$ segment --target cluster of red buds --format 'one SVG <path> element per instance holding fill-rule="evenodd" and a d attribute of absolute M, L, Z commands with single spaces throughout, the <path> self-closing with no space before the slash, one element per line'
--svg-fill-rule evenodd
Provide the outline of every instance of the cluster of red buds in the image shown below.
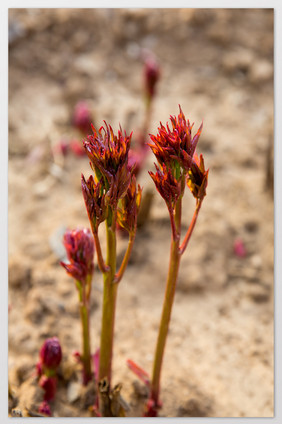
<path fill-rule="evenodd" d="M 67 257 L 70 263 L 68 264 L 61 262 L 61 265 L 66 269 L 67 273 L 71 276 L 76 280 L 82 283 L 86 282 L 89 277 L 93 275 L 94 265 L 93 259 L 94 255 L 94 242 L 93 238 L 89 229 L 76 229 L 66 231 L 63 240 L 67 255 Z"/>
<path fill-rule="evenodd" d="M 95 174 L 86 180 L 82 174 L 81 184 L 87 211 L 93 233 L 97 233 L 99 224 L 110 217 L 109 216 L 119 208 L 119 217 L 123 216 L 120 223 L 123 227 L 128 229 L 130 233 L 133 229 L 132 222 L 129 222 L 133 217 L 120 212 L 127 206 L 136 216 L 140 203 L 141 190 L 140 186 L 136 187 L 136 181 L 133 177 L 134 171 L 134 165 L 129 164 L 128 157 L 132 134 L 127 136 L 126 132 L 122 133 L 122 129 L 120 127 L 117 137 L 113 132 L 112 127 L 105 122 L 105 127 L 101 127 L 98 131 L 92 126 L 93 135 L 89 135 L 84 142 L 84 146 L 90 161 L 90 165 Z M 128 219 L 127 224 L 124 219 L 126 215 Z"/>
<path fill-rule="evenodd" d="M 153 179 L 157 189 L 165 201 L 169 209 L 173 208 L 179 197 L 183 195 L 186 183 L 193 195 L 197 199 L 203 199 L 206 193 L 206 189 L 208 178 L 208 170 L 205 169 L 203 156 L 201 154 L 199 158 L 196 152 L 197 145 L 202 129 L 202 123 L 193 138 L 192 135 L 192 126 L 188 120 L 186 121 L 184 114 L 179 105 L 180 111 L 178 117 L 172 116 L 170 118 L 172 129 L 167 123 L 166 128 L 161 122 L 156 136 L 150 135 L 151 139 L 153 143 L 149 144 L 160 166 L 156 165 L 156 174 L 149 172 Z"/>
<path fill-rule="evenodd" d="M 57 337 L 53 337 L 45 340 L 40 350 L 39 357 L 39 361 L 36 366 L 37 372 L 39 379 L 39 385 L 43 388 L 44 392 L 44 399 L 39 408 L 39 412 L 50 416 L 51 412 L 49 404 L 49 401 L 53 400 L 55 396 L 57 385 L 57 369 L 60 364 L 62 357 L 62 352 L 61 348 L 60 343 Z"/>

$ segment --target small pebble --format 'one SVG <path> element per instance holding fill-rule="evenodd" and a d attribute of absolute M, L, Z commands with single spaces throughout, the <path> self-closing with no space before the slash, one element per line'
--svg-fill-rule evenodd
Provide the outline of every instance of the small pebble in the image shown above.
<path fill-rule="evenodd" d="M 72 382 L 68 385 L 67 392 L 67 397 L 69 402 L 72 403 L 79 399 L 81 394 L 81 383 L 77 382 Z"/>

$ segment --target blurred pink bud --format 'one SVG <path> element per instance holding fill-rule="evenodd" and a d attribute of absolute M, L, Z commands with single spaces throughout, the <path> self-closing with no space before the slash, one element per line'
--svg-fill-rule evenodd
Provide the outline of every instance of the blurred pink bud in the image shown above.
<path fill-rule="evenodd" d="M 42 374 L 43 373 L 42 366 L 41 362 L 38 362 L 36 365 L 36 373 L 38 377 L 39 375 L 39 378 Z"/>
<path fill-rule="evenodd" d="M 53 152 L 56 154 L 60 154 L 64 156 L 66 156 L 68 153 L 69 148 L 69 144 L 67 140 L 66 139 L 62 139 L 57 143 L 56 143 L 53 149 Z"/>
<path fill-rule="evenodd" d="M 233 248 L 234 253 L 237 257 L 241 257 L 242 258 L 246 257 L 247 253 L 243 240 L 238 238 L 234 241 Z"/>
<path fill-rule="evenodd" d="M 61 347 L 59 341 L 57 337 L 53 337 L 53 338 L 46 339 L 40 350 L 40 363 L 45 367 L 49 369 L 54 369 L 58 367 L 60 363 L 62 358 L 62 354 Z"/>
<path fill-rule="evenodd" d="M 71 151 L 77 156 L 86 156 L 86 153 L 82 143 L 78 140 L 75 139 L 71 140 L 71 141 L 69 146 Z"/>
<path fill-rule="evenodd" d="M 144 77 L 145 75 L 145 87 L 146 93 L 149 98 L 153 97 L 155 93 L 156 85 L 160 77 L 160 69 L 159 65 L 156 60 L 153 56 L 148 56 L 145 60 Z"/>
<path fill-rule="evenodd" d="M 73 125 L 81 131 L 82 133 L 87 134 L 91 132 L 91 129 L 92 117 L 90 109 L 88 105 L 85 101 L 79 101 L 76 105 L 74 110 L 73 119 Z"/>
<path fill-rule="evenodd" d="M 74 358 L 78 363 L 81 362 L 81 355 L 78 351 L 74 351 L 72 354 L 72 355 Z"/>
<path fill-rule="evenodd" d="M 51 415 L 51 410 L 48 402 L 47 401 L 43 401 L 40 405 L 38 411 L 40 411 L 38 412 L 47 416 L 51 416 L 52 414 Z"/>
<path fill-rule="evenodd" d="M 146 153 L 145 149 L 141 149 L 137 150 L 130 149 L 128 155 L 128 167 L 131 169 L 133 169 L 133 173 L 136 177 L 139 174 L 143 167 L 146 157 Z"/>

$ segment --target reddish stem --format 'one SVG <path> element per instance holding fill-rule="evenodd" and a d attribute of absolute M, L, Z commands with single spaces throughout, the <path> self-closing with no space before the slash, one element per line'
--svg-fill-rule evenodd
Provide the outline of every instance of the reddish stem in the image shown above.
<path fill-rule="evenodd" d="M 122 278 L 128 263 L 132 250 L 135 238 L 135 230 L 134 233 L 131 233 L 129 239 L 128 245 L 121 265 L 118 272 L 116 274 L 114 279 L 114 283 L 119 283 Z"/>
<path fill-rule="evenodd" d="M 187 247 L 188 244 L 194 229 L 197 219 L 201 206 L 202 202 L 202 198 L 201 200 L 197 199 L 196 209 L 195 210 L 193 216 L 186 234 L 180 247 L 179 251 L 180 255 L 182 255 Z"/>

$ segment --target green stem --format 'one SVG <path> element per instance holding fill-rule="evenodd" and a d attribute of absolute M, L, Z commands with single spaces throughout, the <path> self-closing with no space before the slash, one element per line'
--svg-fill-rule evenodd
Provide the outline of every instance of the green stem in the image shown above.
<path fill-rule="evenodd" d="M 152 97 L 150 96 L 146 96 L 145 101 L 145 112 L 143 128 L 143 143 L 145 144 L 147 138 L 151 119 L 152 111 Z"/>
<path fill-rule="evenodd" d="M 101 271 L 101 272 L 105 273 L 110 270 L 107 267 L 107 266 L 104 261 L 101 249 L 101 247 L 99 239 L 98 234 L 96 231 L 92 231 L 94 236 L 96 252 L 97 256 L 98 264 Z"/>
<path fill-rule="evenodd" d="M 89 325 L 89 300 L 90 290 L 88 286 L 88 293 L 86 293 L 86 283 L 81 283 L 77 285 L 79 292 L 79 301 L 80 301 L 79 305 L 80 313 L 82 328 L 82 355 L 81 359 L 83 366 L 83 384 L 86 385 L 90 381 L 92 377 L 91 364 L 90 336 Z M 89 287 L 92 281 L 88 281 L 87 284 Z"/>
<path fill-rule="evenodd" d="M 167 336 L 168 332 L 175 292 L 180 261 L 181 256 L 179 250 L 181 219 L 181 204 L 182 200 L 180 197 L 175 207 L 174 222 L 176 233 L 172 232 L 170 256 L 170 261 L 163 306 L 157 342 L 156 346 L 151 384 L 151 399 L 154 403 L 154 407 L 156 408 L 160 405 L 159 401 L 160 385 L 161 370 Z"/>
<path fill-rule="evenodd" d="M 116 224 L 114 218 L 110 227 L 106 223 L 107 241 L 107 255 L 106 264 L 110 267 L 109 271 L 103 273 L 104 281 L 103 304 L 102 319 L 102 323 L 100 343 L 99 379 L 100 380 L 107 379 L 110 388 L 111 383 L 112 361 L 113 351 L 114 331 L 115 315 L 117 291 L 118 285 L 114 283 L 114 279 L 116 270 L 116 230 L 115 228 Z M 103 403 L 102 397 L 100 397 L 99 402 Z M 102 411 L 104 405 L 100 405 Z"/>

